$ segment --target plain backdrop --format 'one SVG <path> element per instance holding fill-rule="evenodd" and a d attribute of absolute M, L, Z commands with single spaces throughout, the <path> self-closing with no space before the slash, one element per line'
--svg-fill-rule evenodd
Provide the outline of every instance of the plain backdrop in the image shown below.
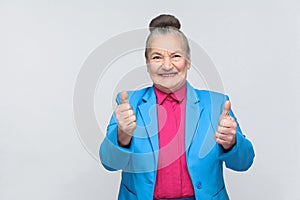
<path fill-rule="evenodd" d="M 226 94 L 230 96 L 233 108 L 244 132 L 254 145 L 256 155 L 254 164 L 249 171 L 241 173 L 225 170 L 227 188 L 232 200 L 272 199 L 281 200 L 300 200 L 300 144 L 300 89 L 300 2 L 296 0 L 263 0 L 241 1 L 236 0 L 186 1 L 155 0 L 149 1 L 110 1 L 104 2 L 93 0 L 78 1 L 10 0 L 0 0 L 0 200 L 25 199 L 61 200 L 65 199 L 82 200 L 116 199 L 120 179 L 119 172 L 112 173 L 105 170 L 98 161 L 91 156 L 80 140 L 74 123 L 72 102 L 74 86 L 82 65 L 91 53 L 100 45 L 114 36 L 123 32 L 146 27 L 151 19 L 161 13 L 172 13 L 181 20 L 182 29 L 187 36 L 202 46 L 213 61 L 221 77 Z M 97 103 L 101 105 L 101 99 Z"/>

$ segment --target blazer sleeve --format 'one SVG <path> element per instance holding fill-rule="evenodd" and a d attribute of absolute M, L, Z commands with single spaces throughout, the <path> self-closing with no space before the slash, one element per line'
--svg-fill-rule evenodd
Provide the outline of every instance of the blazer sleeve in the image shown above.
<path fill-rule="evenodd" d="M 121 147 L 118 143 L 118 135 L 117 137 L 118 131 L 118 124 L 116 120 L 115 115 L 113 114 L 107 128 L 106 136 L 103 141 L 100 147 L 99 153 L 100 157 L 100 160 L 103 166 L 108 170 L 113 171 L 123 169 L 128 165 L 131 155 L 133 151 L 132 148 L 133 144 L 128 148 Z M 116 103 L 120 104 L 120 95 L 118 95 L 116 99 Z"/>
<path fill-rule="evenodd" d="M 234 118 L 237 124 L 236 137 L 236 143 L 230 151 L 221 153 L 220 158 L 222 160 L 225 162 L 226 167 L 236 171 L 245 171 L 249 169 L 253 162 L 255 155 L 254 150 L 252 144 L 241 131 L 239 124 L 232 110 L 230 110 L 229 114 Z M 225 100 L 229 100 L 228 96 L 226 96 Z"/>

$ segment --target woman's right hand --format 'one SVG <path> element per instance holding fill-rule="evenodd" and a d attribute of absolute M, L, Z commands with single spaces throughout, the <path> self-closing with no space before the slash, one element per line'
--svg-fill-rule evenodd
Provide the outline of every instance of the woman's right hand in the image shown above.
<path fill-rule="evenodd" d="M 119 104 L 115 110 L 114 114 L 115 114 L 117 122 L 118 122 L 118 141 L 120 146 L 124 146 L 125 147 L 129 145 L 134 131 L 136 128 L 136 117 L 129 103 L 128 99 L 128 95 L 126 91 L 122 91 L 120 96 L 121 100 L 121 104 Z"/>

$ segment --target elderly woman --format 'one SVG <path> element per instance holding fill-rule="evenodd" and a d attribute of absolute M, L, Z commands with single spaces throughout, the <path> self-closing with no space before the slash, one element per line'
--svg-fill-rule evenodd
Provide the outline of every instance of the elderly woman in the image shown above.
<path fill-rule="evenodd" d="M 149 26 L 150 32 L 146 43 L 145 54 L 148 72 L 153 82 L 153 86 L 134 91 L 122 92 L 116 98 L 118 105 L 107 128 L 107 134 L 100 148 L 100 158 L 104 167 L 109 170 L 122 170 L 122 179 L 118 199 L 123 200 L 183 199 L 187 200 L 198 199 L 206 200 L 211 199 L 229 200 L 223 177 L 223 162 L 228 168 L 238 171 L 245 171 L 253 164 L 254 152 L 251 142 L 243 135 L 234 115 L 231 110 L 231 104 L 227 96 L 219 93 L 195 89 L 186 81 L 187 73 L 190 68 L 190 50 L 187 38 L 180 30 L 180 22 L 172 15 L 160 15 L 152 20 Z M 199 156 L 200 150 L 208 146 L 207 142 L 213 140 L 213 144 L 205 156 Z"/>

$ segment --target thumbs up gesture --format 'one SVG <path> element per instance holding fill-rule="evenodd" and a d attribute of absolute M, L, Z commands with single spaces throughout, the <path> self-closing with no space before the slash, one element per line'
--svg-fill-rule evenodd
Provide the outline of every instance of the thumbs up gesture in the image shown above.
<path fill-rule="evenodd" d="M 229 112 L 231 108 L 231 103 L 230 101 L 226 101 L 224 105 L 223 111 L 220 116 L 217 130 L 215 134 L 215 138 L 216 142 L 222 146 L 225 151 L 227 151 L 229 150 L 235 145 L 236 141 L 236 134 L 237 124 L 235 120 L 229 114 Z"/>
<path fill-rule="evenodd" d="M 121 147 L 122 146 L 128 146 L 130 143 L 133 133 L 136 128 L 136 117 L 129 103 L 128 99 L 128 95 L 126 91 L 122 91 L 121 94 L 121 104 L 118 105 L 114 112 L 118 123 L 118 141 Z"/>

